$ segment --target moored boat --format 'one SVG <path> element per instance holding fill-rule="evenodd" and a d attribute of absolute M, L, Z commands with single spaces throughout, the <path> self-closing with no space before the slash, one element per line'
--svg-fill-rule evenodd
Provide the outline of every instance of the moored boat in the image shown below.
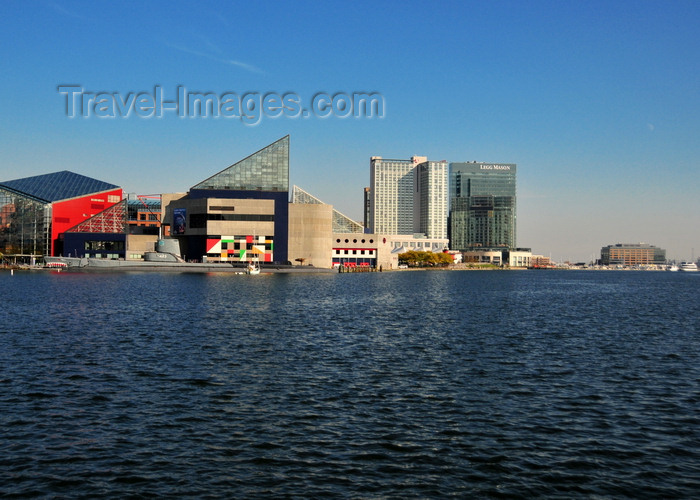
<path fill-rule="evenodd" d="M 689 272 L 697 272 L 698 270 L 697 264 L 694 262 L 683 262 L 680 267 L 680 271 Z"/>
<path fill-rule="evenodd" d="M 255 275 L 260 274 L 260 268 L 259 264 L 257 260 L 253 261 L 251 261 L 248 265 L 247 270 L 247 274 Z"/>

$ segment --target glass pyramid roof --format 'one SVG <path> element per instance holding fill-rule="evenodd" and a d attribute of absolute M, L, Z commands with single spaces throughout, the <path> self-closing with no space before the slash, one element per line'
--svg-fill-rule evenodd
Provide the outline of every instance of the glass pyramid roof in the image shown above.
<path fill-rule="evenodd" d="M 234 190 L 253 191 L 289 191 L 289 135 L 284 137 L 194 186 L 190 189 Z"/>
<path fill-rule="evenodd" d="M 353 220 L 334 209 L 332 211 L 332 229 L 334 233 L 362 233 L 364 229 L 363 225 Z M 295 185 L 292 191 L 292 203 L 299 204 L 324 204 L 324 202 Z"/>
<path fill-rule="evenodd" d="M 118 186 L 68 171 L 62 171 L 54 173 L 46 174 L 3 182 L 0 182 L 0 187 L 43 202 L 54 202 L 119 188 Z"/>

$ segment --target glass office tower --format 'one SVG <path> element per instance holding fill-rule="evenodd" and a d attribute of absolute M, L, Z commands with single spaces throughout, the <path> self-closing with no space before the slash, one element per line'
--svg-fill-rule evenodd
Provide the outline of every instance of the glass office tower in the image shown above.
<path fill-rule="evenodd" d="M 503 164 L 470 162 L 468 163 L 450 163 L 450 245 L 453 250 L 464 250 L 478 248 L 516 248 L 516 164 Z"/>

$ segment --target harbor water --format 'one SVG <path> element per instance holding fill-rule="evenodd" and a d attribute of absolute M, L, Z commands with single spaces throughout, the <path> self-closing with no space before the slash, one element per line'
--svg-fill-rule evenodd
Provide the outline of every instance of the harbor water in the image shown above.
<path fill-rule="evenodd" d="M 78 498 L 116 497 L 293 498 L 698 498 L 700 491 L 700 273 L 574 271 L 408 272 L 305 275 L 258 275 L 126 272 L 96 273 L 1 271 L 0 379 L 0 496 Z"/>

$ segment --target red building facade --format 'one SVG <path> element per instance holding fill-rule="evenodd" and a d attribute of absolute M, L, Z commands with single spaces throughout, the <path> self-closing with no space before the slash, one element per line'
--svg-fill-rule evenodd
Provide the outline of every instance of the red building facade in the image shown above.
<path fill-rule="evenodd" d="M 22 256 L 26 258 L 44 255 L 62 256 L 63 244 L 62 235 L 68 230 L 121 201 L 123 194 L 122 187 L 68 171 L 62 171 L 53 173 L 0 182 L 0 252 L 10 255 Z"/>
<path fill-rule="evenodd" d="M 122 200 L 123 193 L 121 188 L 111 190 L 98 193 L 92 193 L 88 195 L 72 199 L 52 203 L 51 244 L 51 255 L 53 256 L 62 254 L 62 248 L 61 239 L 62 233 L 92 217 Z"/>

